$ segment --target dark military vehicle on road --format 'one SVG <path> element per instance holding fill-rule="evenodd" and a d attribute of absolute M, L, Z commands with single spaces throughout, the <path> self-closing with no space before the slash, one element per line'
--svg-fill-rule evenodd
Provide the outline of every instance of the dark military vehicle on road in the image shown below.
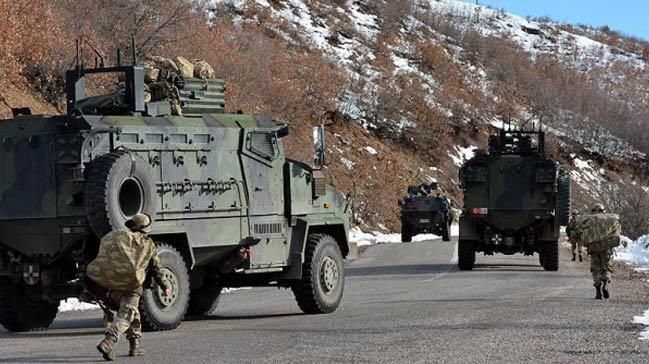
<path fill-rule="evenodd" d="M 440 195 L 439 193 L 433 194 L 437 189 L 437 183 L 434 182 L 430 184 L 417 186 L 410 186 L 408 189 L 408 195 L 399 201 L 401 209 L 401 238 L 402 242 L 411 242 L 414 235 L 425 233 L 430 233 L 442 236 L 443 241 L 450 241 L 451 227 L 454 217 L 450 201 L 447 197 Z"/>
<path fill-rule="evenodd" d="M 541 265 L 548 271 L 558 271 L 558 243 L 561 225 L 566 225 L 570 219 L 571 191 L 570 179 L 566 172 L 556 163 L 549 159 L 546 154 L 545 134 L 541 131 L 503 131 L 489 138 L 489 154 L 480 153 L 465 163 L 459 174 L 461 185 L 464 191 L 464 204 L 459 227 L 458 265 L 461 270 L 471 270 L 474 265 L 476 252 L 483 252 L 486 256 L 496 253 L 509 254 L 521 253 L 527 255 L 539 254 Z"/>
<path fill-rule="evenodd" d="M 67 116 L 30 115 L 29 109 L 14 110 L 14 118 L 0 121 L 0 324 L 13 332 L 47 328 L 56 316 L 60 300 L 83 294 L 86 266 L 97 254 L 100 238 L 113 229 L 124 228 L 125 220 L 137 213 L 146 213 L 154 219 L 151 236 L 156 243 L 167 278 L 172 282 L 172 296 L 164 296 L 152 282 L 139 301 L 143 328 L 150 330 L 174 329 L 186 314 L 208 314 L 213 310 L 224 287 L 257 286 L 278 286 L 292 289 L 300 309 L 309 314 L 334 312 L 342 298 L 344 283 L 343 259 L 348 255 L 349 198 L 327 184 L 320 169 L 286 158 L 282 141 L 290 129 L 264 116 L 224 113 L 223 80 L 187 78 L 178 83 L 183 116 L 171 116 L 169 101 L 145 102 L 142 67 L 118 65 L 111 67 L 86 68 L 79 66 L 67 73 Z M 121 74 L 125 85 L 117 94 L 85 97 L 84 79 L 91 74 Z M 320 138 L 318 154 L 322 161 L 324 148 Z"/>

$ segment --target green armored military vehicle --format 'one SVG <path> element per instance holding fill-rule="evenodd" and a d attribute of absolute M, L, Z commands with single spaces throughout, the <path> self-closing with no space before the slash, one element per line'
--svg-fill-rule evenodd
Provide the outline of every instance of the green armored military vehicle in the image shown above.
<path fill-rule="evenodd" d="M 151 283 L 139 303 L 143 327 L 148 330 L 174 329 L 186 314 L 210 314 L 225 287 L 274 286 L 290 288 L 304 313 L 328 313 L 334 311 L 341 301 L 344 284 L 343 260 L 348 253 L 349 198 L 326 183 L 320 169 L 286 158 L 282 140 L 289 134 L 289 127 L 262 116 L 224 113 L 224 81 L 216 79 L 177 79 L 183 116 L 171 116 L 169 100 L 145 102 L 142 67 L 117 65 L 113 67 L 77 68 L 67 72 L 67 116 L 30 115 L 29 109 L 14 110 L 14 118 L 0 121 L 0 323 L 12 332 L 47 328 L 55 318 L 60 300 L 81 295 L 84 290 L 85 267 L 96 256 L 100 238 L 111 230 L 124 228 L 125 220 L 137 213 L 146 213 L 154 219 L 151 236 L 157 245 L 166 276 L 172 283 L 172 296 L 165 296 Z M 88 75 L 110 73 L 123 74 L 124 87 L 115 94 L 85 97 L 84 81 Z M 324 149 L 322 128 L 317 130 L 319 164 L 323 164 Z"/>
<path fill-rule="evenodd" d="M 486 256 L 496 253 L 509 254 L 521 253 L 527 255 L 539 254 L 541 265 L 548 271 L 558 271 L 558 242 L 561 225 L 566 225 L 570 219 L 571 189 L 570 178 L 561 167 L 546 156 L 545 135 L 542 131 L 502 131 L 497 135 L 491 136 L 489 140 L 489 153 L 477 155 L 465 163 L 459 174 L 461 185 L 464 191 L 464 204 L 459 227 L 458 266 L 462 270 L 471 270 L 474 265 L 476 252 L 483 252 Z"/>
<path fill-rule="evenodd" d="M 432 191 L 437 191 L 437 181 L 429 184 L 423 184 L 419 186 L 410 186 L 408 189 L 408 195 L 398 201 L 401 208 L 401 238 L 402 242 L 411 242 L 414 235 L 425 233 L 430 233 L 442 236 L 443 241 L 450 241 L 451 231 L 451 227 L 454 217 L 450 200 L 446 197 Z"/>

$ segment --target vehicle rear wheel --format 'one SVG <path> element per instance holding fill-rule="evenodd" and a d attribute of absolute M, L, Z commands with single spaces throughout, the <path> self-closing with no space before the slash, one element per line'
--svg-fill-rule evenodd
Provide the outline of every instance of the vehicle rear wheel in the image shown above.
<path fill-rule="evenodd" d="M 460 240 L 458 243 L 458 268 L 461 270 L 472 270 L 474 266 L 475 262 L 475 246 L 473 241 L 465 240 Z"/>
<path fill-rule="evenodd" d="M 148 162 L 138 155 L 124 150 L 117 150 L 95 159 L 88 173 L 85 198 L 89 223 L 96 235 L 101 238 L 112 230 L 123 229 L 126 221 L 137 213 L 144 213 L 155 218 L 157 191 L 153 175 Z"/>
<path fill-rule="evenodd" d="M 186 264 L 181 254 L 174 247 L 164 244 L 160 244 L 157 250 L 163 269 L 163 273 L 168 282 L 170 282 L 172 292 L 171 296 L 164 296 L 162 289 L 154 283 L 153 288 L 147 288 L 144 292 L 139 303 L 139 308 L 141 316 L 142 328 L 146 331 L 155 331 L 170 330 L 176 328 L 181 322 L 187 311 L 189 303 L 190 285 L 189 276 Z"/>
<path fill-rule="evenodd" d="M 557 240 L 553 242 L 546 242 L 543 248 L 543 266 L 546 271 L 558 271 L 559 267 L 559 245 Z"/>
<path fill-rule="evenodd" d="M 446 221 L 444 227 L 442 234 L 442 240 L 447 242 L 451 240 L 451 225 L 450 221 Z"/>
<path fill-rule="evenodd" d="M 21 281 L 15 282 L 9 278 L 0 278 L 0 324 L 10 331 L 14 332 L 18 332 L 42 330 L 48 328 L 56 317 L 58 310 L 59 302 L 49 302 L 42 298 L 42 289 L 40 285 L 30 286 Z"/>
<path fill-rule="evenodd" d="M 305 259 L 302 269 L 302 279 L 293 283 L 291 287 L 298 305 L 304 313 L 313 314 L 330 313 L 336 310 L 342 298 L 345 278 L 342 254 L 336 240 L 328 234 L 312 234 L 308 236 L 305 252 Z"/>
<path fill-rule="evenodd" d="M 403 223 L 402 222 L 401 231 L 401 241 L 404 242 L 411 242 L 412 240 L 412 230 L 407 224 Z"/>
<path fill-rule="evenodd" d="M 214 280 L 205 280 L 200 288 L 191 290 L 190 294 L 189 305 L 187 313 L 190 315 L 203 316 L 207 316 L 213 313 L 216 309 L 222 293 L 223 287 L 221 284 Z"/>
<path fill-rule="evenodd" d="M 562 169 L 560 169 L 557 181 L 557 189 L 556 206 L 555 208 L 558 221 L 560 225 L 564 226 L 568 225 L 570 220 L 571 210 L 571 183 L 570 176 Z"/>

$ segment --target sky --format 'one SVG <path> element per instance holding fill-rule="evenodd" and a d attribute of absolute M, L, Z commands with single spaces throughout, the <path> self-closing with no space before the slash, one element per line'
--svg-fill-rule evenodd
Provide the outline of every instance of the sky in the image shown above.
<path fill-rule="evenodd" d="M 480 5 L 489 5 L 496 9 L 505 9 L 509 12 L 524 17 L 529 16 L 534 17 L 547 16 L 560 22 L 575 24 L 585 24 L 597 27 L 607 25 L 612 29 L 633 36 L 649 40 L 649 0 L 619 0 L 615 1 L 605 0 L 478 0 Z M 475 3 L 475 1 L 463 0 L 467 2 Z"/>

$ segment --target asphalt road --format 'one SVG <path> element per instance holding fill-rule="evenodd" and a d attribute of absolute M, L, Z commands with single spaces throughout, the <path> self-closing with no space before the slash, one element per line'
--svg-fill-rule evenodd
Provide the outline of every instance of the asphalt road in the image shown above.
<path fill-rule="evenodd" d="M 606 363 L 645 363 L 649 361 L 649 343 L 638 340 L 639 326 L 632 323 L 632 317 L 644 311 L 648 305 L 645 285 L 629 279 L 620 279 L 612 285 L 613 297 L 607 301 L 595 301 L 585 263 L 570 263 L 564 254 L 560 272 L 545 272 L 538 266 L 538 257 L 479 257 L 475 271 L 459 272 L 454 264 L 455 243 L 431 242 L 379 245 L 370 248 L 346 268 L 347 277 L 343 302 L 335 314 L 304 316 L 295 303 L 290 291 L 269 288 L 244 290 L 225 294 L 216 314 L 206 319 L 185 322 L 173 332 L 145 333 L 143 341 L 148 354 L 141 358 L 127 358 L 127 343 L 123 339 L 117 346 L 118 361 L 145 363 L 189 362 L 196 363 L 265 362 L 368 362 L 403 363 L 407 362 L 472 363 L 517 362 Z M 16 334 L 0 331 L 0 362 L 100 362 L 101 358 L 94 347 L 103 336 L 99 310 L 60 314 L 50 331 Z"/>

